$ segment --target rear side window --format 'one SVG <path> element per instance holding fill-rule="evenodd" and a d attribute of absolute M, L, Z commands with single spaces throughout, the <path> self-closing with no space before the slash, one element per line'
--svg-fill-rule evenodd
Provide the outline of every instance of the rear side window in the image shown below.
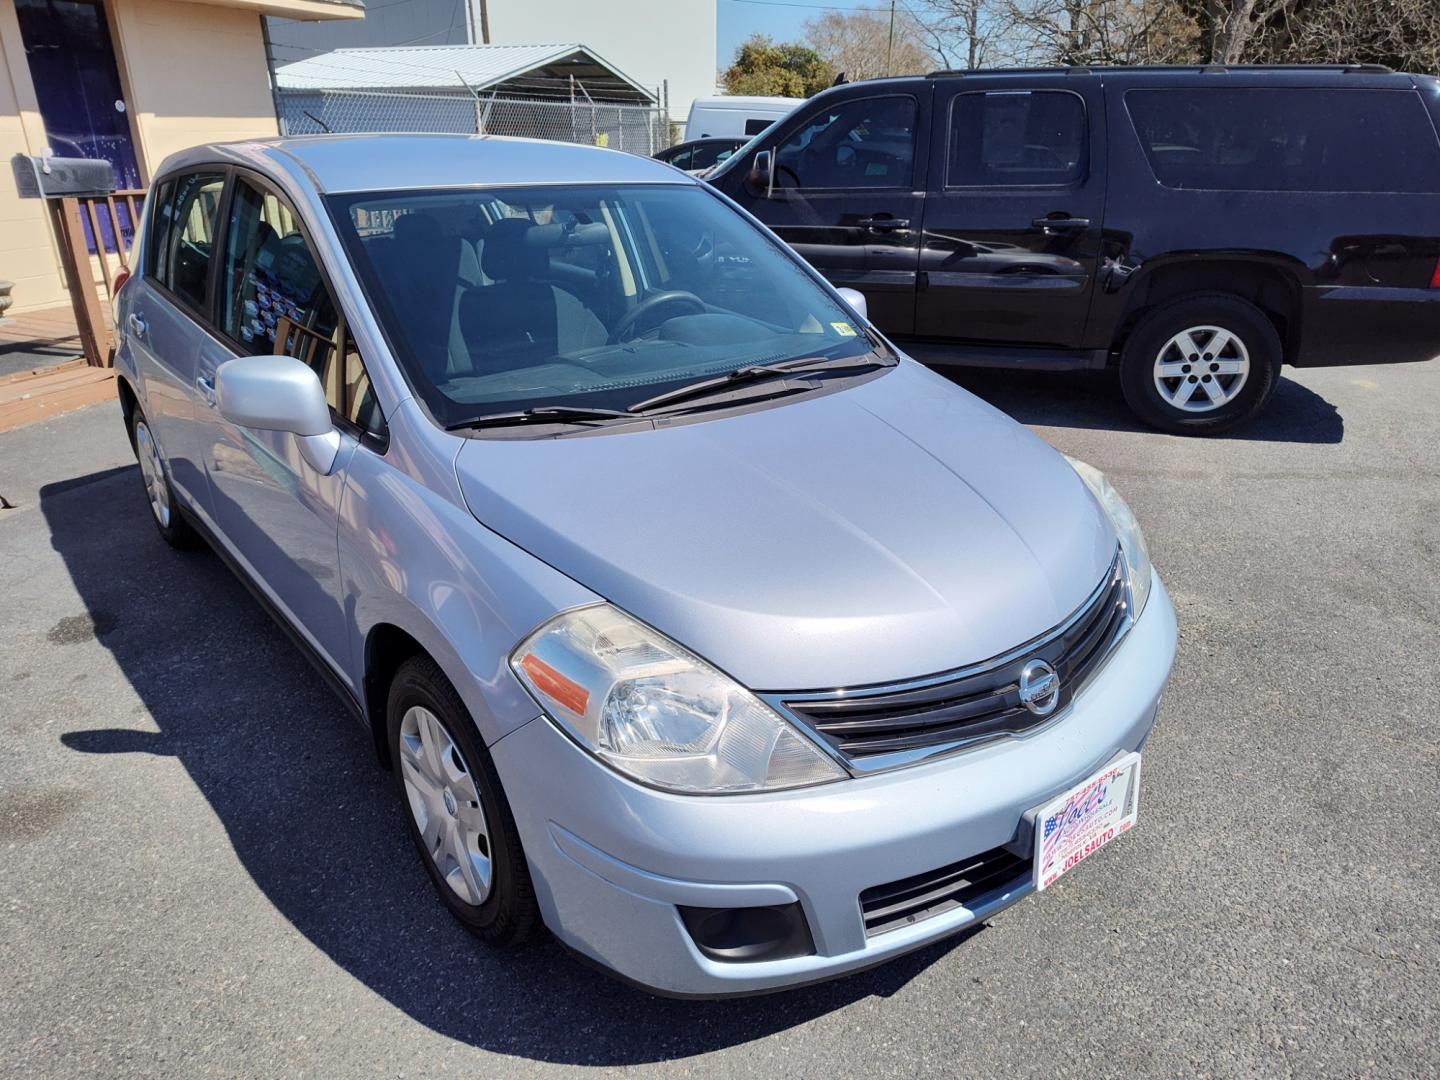
<path fill-rule="evenodd" d="M 1418 95 L 1409 90 L 1266 88 L 1133 89 L 1124 96 L 1127 110 L 1158 181 L 1167 187 L 1184 189 L 1417 193 L 1440 191 L 1440 151 L 1433 126 Z"/>
<path fill-rule="evenodd" d="M 966 187 L 1051 186 L 1072 184 L 1083 178 L 1087 140 L 1086 114 L 1082 98 L 1069 91 L 965 92 L 955 97 L 951 108 L 948 185 Z"/>
<path fill-rule="evenodd" d="M 744 130 L 745 136 L 749 137 L 759 134 L 767 129 L 773 121 L 766 118 L 750 118 L 745 121 Z"/>
<path fill-rule="evenodd" d="M 156 250 L 152 271 L 154 277 L 177 297 L 199 311 L 206 311 L 206 292 L 209 269 L 214 250 L 218 209 L 224 185 L 223 173 L 198 172 L 181 175 L 162 185 L 152 237 Z"/>
<path fill-rule="evenodd" d="M 276 196 L 241 179 L 237 180 L 231 204 L 226 260 L 220 282 L 222 328 L 245 353 L 288 355 L 307 363 L 319 377 L 332 410 L 352 424 L 378 436 L 384 428 L 362 360 L 346 330 L 293 210 Z"/>

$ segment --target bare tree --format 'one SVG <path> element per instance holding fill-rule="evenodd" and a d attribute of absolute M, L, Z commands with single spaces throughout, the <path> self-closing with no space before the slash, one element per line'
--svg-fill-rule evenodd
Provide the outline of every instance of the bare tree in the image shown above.
<path fill-rule="evenodd" d="M 925 30 L 907 8 L 900 7 L 895 10 L 893 41 L 891 35 L 891 8 L 878 8 L 849 11 L 834 10 L 803 23 L 805 40 L 836 72 L 844 72 L 851 81 L 890 75 L 922 74 L 937 67 L 937 55 L 927 46 Z"/>
<path fill-rule="evenodd" d="M 1028 62 L 1067 65 L 1161 63 L 1185 63 L 1197 60 L 1201 29 L 1177 0 L 1009 0 L 1008 15 L 1017 49 Z"/>
<path fill-rule="evenodd" d="M 1008 25 L 1006 0 L 920 0 L 916 18 L 929 47 L 947 68 L 961 67 L 972 70 L 1011 59 L 1005 36 Z"/>
<path fill-rule="evenodd" d="M 1209 61 L 1218 64 L 1234 64 L 1243 61 L 1252 40 L 1264 31 L 1267 25 L 1287 20 L 1303 0 L 1206 0 L 1205 17 L 1208 26 L 1206 54 Z"/>
<path fill-rule="evenodd" d="M 1269 23 L 1253 37 L 1245 58 L 1266 62 L 1355 63 L 1382 63 L 1403 71 L 1440 72 L 1440 11 L 1435 0 L 1303 0 L 1282 19 Z"/>

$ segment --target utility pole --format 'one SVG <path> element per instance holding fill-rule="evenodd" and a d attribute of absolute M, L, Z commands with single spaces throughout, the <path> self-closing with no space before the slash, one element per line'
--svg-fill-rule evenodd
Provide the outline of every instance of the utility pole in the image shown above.
<path fill-rule="evenodd" d="M 892 71 L 892 61 L 895 27 L 896 5 L 896 0 L 891 0 L 890 6 L 889 25 L 889 30 L 886 59 L 886 66 L 885 73 L 887 77 L 891 75 Z"/>
<path fill-rule="evenodd" d="M 469 0 L 466 5 L 467 38 L 469 44 L 490 44 L 490 38 L 487 0 Z"/>

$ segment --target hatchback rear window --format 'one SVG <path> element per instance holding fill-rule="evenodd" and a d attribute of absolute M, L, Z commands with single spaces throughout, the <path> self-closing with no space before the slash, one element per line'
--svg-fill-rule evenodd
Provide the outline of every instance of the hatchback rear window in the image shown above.
<path fill-rule="evenodd" d="M 1292 88 L 1248 88 L 1134 89 L 1125 94 L 1126 107 L 1158 181 L 1166 187 L 1188 189 L 1417 193 L 1440 191 L 1440 151 L 1433 126 L 1418 95 L 1407 90 Z"/>

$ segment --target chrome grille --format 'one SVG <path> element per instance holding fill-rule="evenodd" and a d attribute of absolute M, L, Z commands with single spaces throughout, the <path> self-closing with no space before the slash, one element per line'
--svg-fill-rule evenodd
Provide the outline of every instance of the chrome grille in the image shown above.
<path fill-rule="evenodd" d="M 1059 715 L 1095 671 L 1128 625 L 1129 603 L 1122 558 L 1118 552 L 1108 572 L 1086 602 L 1062 624 L 1041 637 L 995 659 L 951 673 L 899 685 L 863 687 L 821 693 L 773 695 L 784 708 L 862 772 L 891 767 L 981 740 L 1024 732 Z M 1058 674 L 1061 688 L 1057 706 L 1045 715 L 1038 715 L 1021 704 L 1020 677 L 1023 667 L 1037 658 L 1048 662 Z"/>

